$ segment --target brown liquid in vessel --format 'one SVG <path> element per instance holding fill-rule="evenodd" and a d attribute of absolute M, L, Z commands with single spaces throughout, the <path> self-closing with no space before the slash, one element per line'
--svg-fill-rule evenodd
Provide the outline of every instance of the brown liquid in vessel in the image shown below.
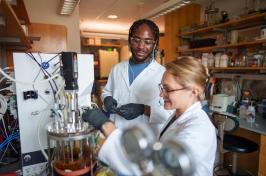
<path fill-rule="evenodd" d="M 72 151 L 73 153 L 73 160 L 71 157 L 71 153 L 69 149 L 68 148 L 63 151 L 63 150 L 60 151 L 59 158 L 58 160 L 55 160 L 54 165 L 57 168 L 61 170 L 69 170 L 74 171 L 82 169 L 89 166 L 90 164 L 95 162 L 95 158 L 91 156 L 92 154 L 92 153 L 89 146 L 87 145 L 83 145 L 83 154 L 80 149 L 81 148 L 75 147 L 74 147 Z M 90 162 L 91 160 L 92 157 L 92 162 Z"/>

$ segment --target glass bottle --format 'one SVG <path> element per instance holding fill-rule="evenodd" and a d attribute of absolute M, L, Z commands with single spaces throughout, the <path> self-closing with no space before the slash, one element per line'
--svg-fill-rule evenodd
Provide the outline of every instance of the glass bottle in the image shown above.
<path fill-rule="evenodd" d="M 266 67 L 266 55 L 264 55 L 263 62 L 262 63 L 262 67 Z"/>
<path fill-rule="evenodd" d="M 208 59 L 208 67 L 214 67 L 214 55 L 211 53 L 209 53 L 207 57 Z"/>
<path fill-rule="evenodd" d="M 256 113 L 255 112 L 255 106 L 253 106 L 252 103 L 249 107 L 248 105 L 247 114 L 247 121 L 252 123 L 255 122 Z"/>
<path fill-rule="evenodd" d="M 220 67 L 220 63 L 221 53 L 216 53 L 214 59 L 215 57 L 214 61 L 215 59 L 215 67 Z"/>
<path fill-rule="evenodd" d="M 247 62 L 247 56 L 244 55 L 242 58 L 242 65 L 240 66 L 246 67 L 248 65 Z"/>
<path fill-rule="evenodd" d="M 205 65 L 203 66 L 208 67 L 208 53 L 203 53 L 202 56 L 202 65 Z"/>
<path fill-rule="evenodd" d="M 220 59 L 220 67 L 228 67 L 228 62 L 229 58 L 227 54 L 223 54 Z"/>

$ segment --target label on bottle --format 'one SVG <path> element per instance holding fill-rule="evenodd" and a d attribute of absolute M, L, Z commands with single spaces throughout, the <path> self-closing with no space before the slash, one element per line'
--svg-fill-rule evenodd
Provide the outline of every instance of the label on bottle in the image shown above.
<path fill-rule="evenodd" d="M 255 107 L 253 106 L 249 106 L 247 110 L 247 121 L 250 122 L 255 122 Z"/>

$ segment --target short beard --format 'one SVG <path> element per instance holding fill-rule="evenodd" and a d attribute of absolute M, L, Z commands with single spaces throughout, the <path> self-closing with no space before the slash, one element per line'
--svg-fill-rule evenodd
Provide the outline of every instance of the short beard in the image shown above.
<path fill-rule="evenodd" d="M 132 52 L 132 54 L 131 61 L 134 63 L 138 63 L 136 64 L 141 63 L 149 62 L 153 59 L 152 54 L 153 56 L 152 52 L 153 53 L 152 51 L 145 59 L 140 59 L 142 60 L 137 59 L 137 56 L 136 58 Z"/>

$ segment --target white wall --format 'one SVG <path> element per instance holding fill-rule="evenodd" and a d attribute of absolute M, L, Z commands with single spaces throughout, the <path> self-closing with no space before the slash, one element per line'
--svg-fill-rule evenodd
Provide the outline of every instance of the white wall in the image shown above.
<path fill-rule="evenodd" d="M 81 52 L 80 41 L 79 19 L 79 14 L 78 7 L 76 7 L 75 11 L 69 16 L 58 15 L 57 11 L 58 11 L 59 2 L 61 2 L 58 0 L 24 0 L 25 5 L 30 19 L 30 22 L 35 23 L 53 24 L 62 25 L 66 26 L 67 30 L 67 49 L 68 51 L 72 51 L 80 53 Z"/>

